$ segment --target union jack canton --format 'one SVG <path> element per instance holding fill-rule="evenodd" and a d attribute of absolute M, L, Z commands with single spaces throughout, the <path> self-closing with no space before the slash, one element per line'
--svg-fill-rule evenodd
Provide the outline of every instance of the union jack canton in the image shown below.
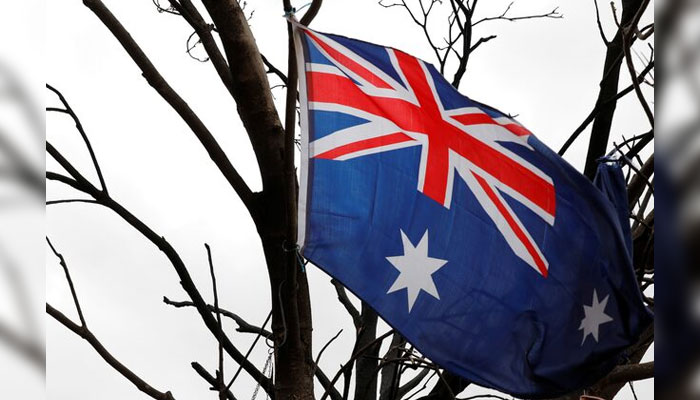
<path fill-rule="evenodd" d="M 535 138 L 526 128 L 502 112 L 461 95 L 429 64 L 400 51 L 335 35 L 323 34 L 295 24 L 295 32 L 300 81 L 302 162 L 299 214 L 299 242 L 305 257 L 342 283 L 375 310 L 422 353 L 443 368 L 473 382 L 519 396 L 537 397 L 557 395 L 590 384 L 610 370 L 651 319 L 635 283 L 624 225 L 610 200 L 584 177 Z"/>

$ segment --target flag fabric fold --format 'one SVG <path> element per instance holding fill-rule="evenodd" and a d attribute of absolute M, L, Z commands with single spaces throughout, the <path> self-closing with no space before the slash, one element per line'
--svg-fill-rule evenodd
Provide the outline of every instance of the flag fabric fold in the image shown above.
<path fill-rule="evenodd" d="M 365 301 L 423 354 L 448 371 L 478 384 L 521 397 L 550 397 L 592 384 L 624 358 L 624 351 L 653 320 L 639 293 L 628 248 L 629 225 L 606 195 L 511 117 L 460 94 L 431 65 L 401 51 L 335 35 L 320 33 L 296 24 L 295 35 L 300 81 L 302 163 L 299 200 L 299 243 L 305 257 Z M 619 188 L 621 175 L 609 172 L 605 177 L 608 187 Z"/>

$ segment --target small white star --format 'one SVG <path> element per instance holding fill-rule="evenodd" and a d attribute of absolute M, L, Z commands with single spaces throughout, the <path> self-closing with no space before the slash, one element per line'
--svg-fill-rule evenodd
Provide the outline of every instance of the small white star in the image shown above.
<path fill-rule="evenodd" d="M 583 305 L 585 315 L 578 330 L 583 330 L 583 339 L 581 345 L 582 347 L 588 335 L 592 335 L 595 341 L 598 342 L 599 330 L 600 325 L 614 320 L 604 312 L 609 299 L 609 295 L 605 297 L 602 301 L 598 301 L 598 296 L 596 290 L 594 289 L 592 302 L 591 306 Z"/>
<path fill-rule="evenodd" d="M 404 252 L 404 255 L 400 256 L 387 257 L 387 260 L 401 273 L 388 291 L 387 294 L 403 289 L 407 289 L 408 299 L 408 308 L 409 314 L 421 290 L 426 292 L 439 300 L 439 294 L 431 275 L 448 262 L 446 260 L 428 257 L 428 232 L 427 230 L 417 246 L 414 247 L 410 240 L 401 229 L 401 234 Z"/>

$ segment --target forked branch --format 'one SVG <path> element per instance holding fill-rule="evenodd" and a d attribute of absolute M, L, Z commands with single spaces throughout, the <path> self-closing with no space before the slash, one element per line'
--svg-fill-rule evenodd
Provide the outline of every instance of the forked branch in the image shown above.
<path fill-rule="evenodd" d="M 53 318 L 74 333 L 88 342 L 99 355 L 114 369 L 129 381 L 141 391 L 156 400 L 175 400 L 170 391 L 164 392 L 160 391 L 154 388 L 113 356 L 94 335 L 87 326 L 73 282 L 66 262 L 62 254 L 58 252 L 49 239 L 46 238 L 47 242 L 55 256 L 59 259 L 59 262 L 64 271 L 71 293 L 74 303 L 80 319 L 80 325 L 75 323 L 62 313 L 47 303 L 46 306 L 46 312 Z"/>

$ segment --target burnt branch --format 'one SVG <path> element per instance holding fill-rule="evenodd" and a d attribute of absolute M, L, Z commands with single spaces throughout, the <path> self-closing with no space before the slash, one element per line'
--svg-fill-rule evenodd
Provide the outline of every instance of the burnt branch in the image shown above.
<path fill-rule="evenodd" d="M 82 326 L 83 328 L 87 328 L 87 326 L 77 294 L 75 288 L 72 278 L 65 259 L 62 254 L 58 252 L 48 237 L 46 237 L 46 241 L 54 255 L 58 258 L 60 266 L 61 266 L 64 272 L 67 283 L 68 283 L 72 298 Z"/>
<path fill-rule="evenodd" d="M 593 1 L 595 8 L 596 16 L 596 20 L 599 32 L 600 35 L 603 42 L 606 46 L 609 46 L 610 42 L 607 38 L 603 28 L 600 16 L 600 12 L 598 2 L 598 0 L 593 0 Z"/>
<path fill-rule="evenodd" d="M 564 16 L 559 12 L 559 8 L 557 6 L 551 11 L 539 14 L 533 14 L 517 16 L 513 16 L 509 15 L 511 9 L 515 2 L 516 1 L 512 1 L 500 15 L 489 17 L 485 17 L 475 22 L 474 22 L 472 26 L 476 26 L 482 23 L 490 21 L 498 21 L 498 20 L 514 22 L 523 20 L 548 18 L 555 19 L 560 19 Z"/>
<path fill-rule="evenodd" d="M 422 383 L 425 378 L 433 371 L 430 369 L 424 367 L 418 374 L 403 385 L 399 387 L 396 393 L 396 398 L 400 399 L 407 395 L 408 393 Z"/>
<path fill-rule="evenodd" d="M 266 338 L 271 338 L 273 333 L 261 327 L 250 324 L 237 314 L 222 308 L 217 308 L 213 305 L 209 304 L 207 306 L 210 312 L 214 313 L 218 312 L 222 315 L 234 321 L 238 325 L 237 331 L 243 333 L 248 333 L 259 334 Z M 176 308 L 196 307 L 194 303 L 190 301 L 173 301 L 166 297 L 163 297 L 163 302 L 168 305 L 172 306 Z"/>
<path fill-rule="evenodd" d="M 98 203 L 114 212 L 160 250 L 168 258 L 180 280 L 181 285 L 191 299 L 205 324 L 212 334 L 218 339 L 220 335 L 216 319 L 209 310 L 206 303 L 191 277 L 185 264 L 177 252 L 166 239 L 158 234 L 108 194 L 92 185 L 48 140 L 46 144 L 47 153 L 58 162 L 61 167 L 69 173 L 70 177 L 48 171 L 47 179 L 61 182 L 81 192 L 90 196 Z M 272 382 L 255 367 L 232 343 L 226 335 L 222 335 L 224 350 L 237 362 L 269 393 L 272 393 Z"/>
<path fill-rule="evenodd" d="M 57 112 L 67 114 L 72 118 L 79 133 L 86 147 L 91 158 L 92 163 L 99 180 L 101 188 L 104 192 L 108 191 L 102 172 L 100 165 L 98 161 L 91 143 L 79 118 L 61 92 L 54 88 L 54 87 L 46 83 L 46 87 L 57 96 L 64 107 L 64 109 L 52 108 L 51 107 L 47 108 L 47 112 Z"/>
<path fill-rule="evenodd" d="M 272 316 L 272 310 L 268 315 L 258 333 L 255 339 L 244 356 L 248 358 L 257 344 L 261 337 L 266 331 L 264 330 L 270 320 Z M 242 370 L 242 366 L 239 367 L 234 375 L 226 386 L 226 389 L 229 390 L 238 377 Z M 266 336 L 266 342 L 269 337 L 270 336 Z"/>
<path fill-rule="evenodd" d="M 356 360 L 366 352 L 375 346 L 381 343 L 386 338 L 394 333 L 394 331 L 390 330 L 375 339 L 371 342 L 353 352 L 353 354 L 349 360 L 342 366 L 330 382 L 330 387 L 333 388 L 338 379 L 347 371 L 351 371 L 354 364 Z M 320 400 L 325 400 L 330 392 L 327 388 Z M 345 394 L 342 398 L 346 398 Z"/>
<path fill-rule="evenodd" d="M 191 365 L 195 372 L 207 382 L 211 385 L 210 390 L 219 392 L 219 379 L 213 376 L 200 364 L 196 362 L 192 362 Z M 225 398 L 229 400 L 237 400 L 231 391 L 224 388 L 225 392 Z"/>
<path fill-rule="evenodd" d="M 174 15 L 180 15 L 180 14 L 176 8 L 171 4 L 174 3 L 170 1 L 171 5 L 166 7 L 166 6 L 161 5 L 159 0 L 152 0 L 153 3 L 158 13 L 164 13 Z"/>
<path fill-rule="evenodd" d="M 155 389 L 113 356 L 94 335 L 93 333 L 84 326 L 77 325 L 62 313 L 46 303 L 46 312 L 59 323 L 89 343 L 102 358 L 114 369 L 128 380 L 142 392 L 154 399 L 159 400 L 175 400 L 170 392 L 162 392 Z"/>
<path fill-rule="evenodd" d="M 563 145 L 558 154 L 562 157 L 573 143 L 580 135 L 609 105 L 613 104 L 634 90 L 634 85 L 630 85 L 611 98 L 596 103 L 593 109 L 580 125 L 574 131 Z M 636 78 L 636 82 L 639 83 L 643 82 L 646 76 L 654 69 L 655 63 L 653 57 L 644 69 L 639 74 Z"/>
<path fill-rule="evenodd" d="M 645 0 L 630 0 L 622 3 L 623 7 L 621 19 L 618 25 L 619 27 L 615 36 L 607 45 L 605 61 L 603 67 L 603 76 L 595 105 L 600 107 L 600 111 L 593 121 L 584 171 L 586 176 L 592 180 L 597 170 L 598 160 L 605 154 L 608 146 L 612 125 L 617 105 L 617 98 L 622 62 L 626 52 L 625 47 L 630 46 L 633 41 L 625 38 L 625 30 L 632 26 L 636 26 L 641 15 L 646 7 Z M 636 72 L 632 76 L 633 84 L 633 90 L 636 83 Z M 617 22 L 617 11 L 613 12 Z M 610 103 L 607 99 L 613 99 Z"/>
<path fill-rule="evenodd" d="M 315 369 L 317 369 L 320 361 L 320 359 L 325 350 L 338 338 L 343 331 L 343 329 L 342 329 L 334 336 L 322 347 L 317 356 L 315 362 Z"/>
<path fill-rule="evenodd" d="M 221 315 L 219 306 L 217 282 L 216 281 L 216 276 L 212 256 L 211 249 L 209 245 L 205 243 L 205 244 L 212 283 L 215 313 L 218 326 L 218 338 L 217 336 L 218 357 L 217 386 L 216 386 L 219 393 L 219 400 L 226 400 L 226 393 L 228 390 L 224 382 L 224 360 L 223 337 L 223 331 Z"/>
<path fill-rule="evenodd" d="M 208 57 L 206 58 L 211 62 L 225 87 L 232 93 L 233 87 L 232 79 L 230 70 L 226 60 L 219 49 L 211 33 L 214 29 L 213 24 L 207 23 L 197 9 L 190 0 L 180 0 L 178 1 L 170 0 L 171 7 L 177 10 L 193 29 L 204 48 Z"/>
<path fill-rule="evenodd" d="M 300 22 L 303 25 L 308 26 L 315 18 L 318 14 L 322 5 L 323 0 L 313 0 L 308 10 L 301 19 Z"/>
<path fill-rule="evenodd" d="M 253 195 L 247 184 L 233 166 L 225 153 L 209 130 L 189 106 L 171 87 L 152 63 L 122 24 L 100 0 L 84 0 L 85 5 L 93 12 L 112 33 L 142 72 L 145 79 L 156 91 L 178 114 L 190 128 L 208 153 L 211 158 L 245 205 L 250 208 Z"/>
<path fill-rule="evenodd" d="M 280 70 L 276 67 L 262 54 L 261 53 L 261 58 L 264 64 L 267 69 L 266 73 L 276 75 L 283 83 L 286 87 L 288 83 L 288 79 L 286 75 Z"/>
<path fill-rule="evenodd" d="M 502 20 L 512 22 L 531 19 L 558 19 L 563 17 L 556 8 L 548 12 L 539 14 L 513 15 L 510 12 L 514 2 L 510 3 L 506 9 L 500 15 L 484 17 L 475 21 L 475 14 L 478 1 L 474 0 L 449 0 L 448 16 L 446 23 L 442 22 L 439 26 L 444 30 L 441 37 L 436 37 L 431 22 L 435 20 L 434 15 L 439 8 L 448 6 L 441 0 L 382 0 L 377 3 L 383 8 L 401 8 L 405 10 L 413 22 L 422 32 L 429 46 L 434 53 L 438 68 L 441 74 L 445 75 L 447 66 L 451 59 L 457 62 L 452 82 L 453 87 L 459 88 L 465 74 L 471 54 L 483 44 L 495 39 L 497 35 L 486 35 L 473 42 L 473 28 L 479 24 L 491 21 Z"/>
<path fill-rule="evenodd" d="M 89 343 L 102 358 L 114 369 L 129 381 L 141 391 L 156 400 L 175 400 L 170 392 L 162 392 L 155 389 L 113 356 L 102 344 L 89 329 L 85 320 L 75 288 L 66 262 L 62 254 L 58 252 L 47 236 L 46 240 L 53 253 L 59 260 L 59 262 L 65 274 L 66 280 L 69 285 L 74 304 L 80 319 L 80 325 L 76 324 L 62 313 L 46 302 L 46 312 L 53 318 L 74 333 Z"/>
<path fill-rule="evenodd" d="M 654 116 L 648 103 L 644 97 L 639 83 L 636 78 L 637 75 L 631 55 L 631 49 L 634 36 L 639 37 L 644 35 L 636 35 L 639 31 L 638 26 L 639 20 L 649 4 L 650 0 L 644 0 L 633 20 L 622 30 L 623 46 L 626 63 L 636 95 L 650 123 L 650 127 L 654 127 Z"/>
<path fill-rule="evenodd" d="M 338 299 L 343 306 L 350 315 L 353 321 L 353 325 L 355 326 L 356 330 L 360 328 L 361 324 L 361 320 L 360 313 L 349 298 L 345 289 L 343 285 L 338 281 L 334 279 L 331 279 L 331 283 L 334 285 Z"/>
<path fill-rule="evenodd" d="M 197 32 L 195 30 L 188 38 L 186 42 L 186 53 L 193 59 L 199 62 L 205 63 L 209 61 L 209 57 L 201 58 L 193 54 L 194 49 L 196 49 L 198 45 L 202 43 L 201 39 L 197 36 Z M 197 40 L 193 42 L 196 37 Z"/>
<path fill-rule="evenodd" d="M 400 381 L 400 366 L 394 363 L 395 364 L 389 364 L 381 368 L 380 400 L 391 400 L 395 398 Z M 382 359 L 387 360 L 397 359 L 404 350 L 406 342 L 404 338 L 399 333 L 395 333 L 392 338 L 389 348 Z"/>

